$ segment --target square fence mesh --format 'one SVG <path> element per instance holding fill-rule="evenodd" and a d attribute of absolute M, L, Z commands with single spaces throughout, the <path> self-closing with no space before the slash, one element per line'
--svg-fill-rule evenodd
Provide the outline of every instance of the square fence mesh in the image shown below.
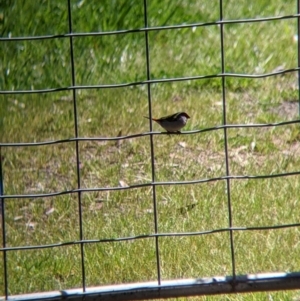
<path fill-rule="evenodd" d="M 0 41 L 4 53 L 15 48 L 30 53 L 42 45 L 49 48 L 51 53 L 35 59 L 51 65 L 51 88 L 39 85 L 39 78 L 48 68 L 39 68 L 31 58 L 20 67 L 20 72 L 28 72 L 28 78 L 33 78 L 31 72 L 38 72 L 30 89 L 16 89 L 3 79 L 1 93 L 0 128 L 4 138 L 0 142 L 1 252 L 1 294 L 5 300 L 13 296 L 15 300 L 51 300 L 68 297 L 77 298 L 133 300 L 199 295 L 293 289 L 300 288 L 299 266 L 292 263 L 299 254 L 299 239 L 290 244 L 280 240 L 279 231 L 285 231 L 283 236 L 299 237 L 300 222 L 297 214 L 299 207 L 299 195 L 292 189 L 290 195 L 279 186 L 299 187 L 300 161 L 288 163 L 285 168 L 280 167 L 272 169 L 259 168 L 256 174 L 247 174 L 245 148 L 237 148 L 231 131 L 235 131 L 238 138 L 241 131 L 252 130 L 273 131 L 273 141 L 279 130 L 293 125 L 297 134 L 298 123 L 300 43 L 298 39 L 300 2 L 295 0 L 293 14 L 278 14 L 274 16 L 230 19 L 224 16 L 224 10 L 229 1 L 215 1 L 215 13 L 218 17 L 215 21 L 186 23 L 178 25 L 150 25 L 149 1 L 143 0 L 132 14 L 141 22 L 137 27 L 116 30 L 88 31 L 80 27 L 79 18 L 85 18 L 72 8 L 85 5 L 84 1 L 67 0 L 60 21 L 65 23 L 65 32 L 49 35 L 1 36 Z M 88 137 L 79 135 L 84 109 L 80 104 L 85 101 L 93 105 L 98 102 L 80 96 L 86 91 L 95 90 L 103 98 L 110 94 L 122 99 L 122 93 L 130 95 L 133 89 L 140 89 L 147 100 L 143 105 L 151 120 L 156 103 L 154 99 L 157 85 L 199 83 L 219 86 L 220 99 L 216 107 L 222 121 L 219 125 L 204 127 L 196 126 L 178 135 L 154 131 L 151 122 L 146 132 Z M 290 68 L 281 65 L 269 72 L 246 73 L 244 69 L 233 73 L 227 53 L 229 47 L 235 48 L 240 40 L 232 40 L 226 29 L 236 25 L 247 26 L 271 26 L 278 23 L 282 24 L 282 34 L 286 34 L 285 21 L 295 22 L 295 60 Z M 292 109 L 293 117 L 283 120 L 246 122 L 256 115 L 254 106 L 250 116 L 241 116 L 241 123 L 232 123 L 229 114 L 233 104 L 228 100 L 233 97 L 232 90 L 244 79 L 243 94 L 247 89 L 247 80 L 260 81 L 294 75 L 296 94 Z M 151 51 L 157 42 L 166 39 L 165 49 L 170 47 L 168 33 L 176 31 L 182 37 L 188 32 L 200 31 L 205 37 L 204 29 L 216 31 L 219 45 L 203 45 L 220 60 L 215 73 L 201 73 L 191 70 L 187 75 L 176 72 L 152 76 L 156 58 Z M 170 141 L 175 136 L 183 140 L 189 137 L 212 137 L 223 142 L 218 154 L 222 153 L 221 168 L 213 169 L 203 178 L 202 161 L 191 159 L 187 163 L 196 176 L 188 179 L 183 176 L 173 179 L 174 171 L 169 177 L 158 174 L 164 161 L 157 157 L 158 150 L 155 138 Z M 53 118 L 40 120 L 36 125 L 41 132 L 49 129 L 48 138 L 36 141 L 29 133 L 26 141 L 15 141 L 10 120 L 11 104 L 22 107 L 23 103 L 16 99 L 38 94 L 48 102 L 47 97 L 57 95 L 66 110 L 58 108 Z M 79 66 L 81 44 L 85 38 L 89 46 L 90 57 L 87 65 L 94 62 L 92 69 L 98 69 L 94 52 L 103 48 L 93 49 L 94 38 L 123 50 L 116 75 L 103 84 L 96 82 L 91 73 L 86 76 L 86 81 L 80 79 L 78 73 L 88 73 L 88 66 Z M 222 272 L 222 262 L 227 262 L 223 276 L 210 278 L 195 277 L 189 280 L 181 269 L 167 272 L 170 256 L 175 263 L 179 254 L 167 248 L 168 244 L 183 254 L 186 270 L 198 260 L 197 250 L 201 247 L 206 256 L 219 266 L 211 271 Z M 147 145 L 150 178 L 143 175 L 140 165 L 128 154 L 129 162 L 113 170 L 111 159 L 103 153 L 103 145 L 114 144 L 117 149 L 115 160 L 122 157 L 121 144 L 136 140 L 142 141 L 140 145 Z M 240 270 L 238 262 L 251 260 L 250 254 L 254 253 L 261 243 L 266 252 L 262 257 L 266 262 L 271 251 L 282 243 L 281 252 L 287 252 L 291 266 L 272 266 L 266 271 L 258 261 L 249 271 Z M 254 186 L 259 181 L 265 185 L 266 195 L 270 189 L 293 201 L 293 207 L 288 208 L 276 203 L 272 209 L 268 201 L 265 206 L 262 200 L 256 213 L 250 219 L 246 212 L 256 203 Z M 88 220 L 97 220 L 92 213 L 84 213 L 88 205 L 91 212 L 101 210 L 106 203 L 108 194 L 122 199 L 111 211 L 110 215 L 103 214 L 98 227 L 112 227 L 115 232 L 109 236 L 101 235 Z M 163 207 L 170 200 L 161 198 L 162 191 L 171 196 L 178 187 L 190 187 L 188 201 L 173 209 L 174 205 Z M 64 284 L 64 277 L 54 268 L 58 256 L 62 265 L 71 262 L 68 276 L 75 278 L 73 287 Z M 120 81 L 117 76 L 128 71 L 120 65 L 128 59 L 136 70 L 136 79 Z M 14 239 L 13 227 L 26 216 L 26 230 L 21 242 Z M 91 287 L 94 283 L 89 276 L 93 264 L 100 261 L 99 269 L 99 284 L 108 286 Z M 99 184 L 96 164 L 111 170 L 110 177 Z M 128 168 L 139 176 L 139 181 L 129 184 L 121 178 Z M 42 282 L 54 280 L 57 291 L 47 289 L 47 285 L 29 286 L 35 283 L 34 277 L 43 278 Z M 199 157 L 208 153 L 207 160 L 218 161 L 221 157 L 208 145 Z M 49 224 L 48 217 L 55 211 L 56 203 L 64 204 L 63 213 Z M 146 267 L 149 278 L 139 278 L 139 271 L 130 268 L 136 262 Z M 127 37 L 131 37 L 142 51 L 131 57 Z M 264 168 L 263 161 L 273 154 L 268 149 L 265 156 L 252 156 L 253 162 Z M 209 220 L 191 215 L 195 208 L 209 211 Z M 64 67 L 69 73 L 71 84 L 55 75 Z M 87 158 L 86 148 L 91 150 L 90 173 L 84 172 L 84 163 Z M 222 210 L 218 228 L 209 224 L 215 215 L 215 210 Z M 205 199 L 198 200 L 193 191 L 200 188 L 207 187 Z M 36 229 L 38 209 L 42 212 L 45 229 Z M 132 258 L 131 251 L 151 249 L 147 256 Z M 105 280 L 105 273 L 117 274 L 126 270 L 125 274 L 110 282 Z M 253 233 L 272 233 L 274 240 L 266 241 Z M 62 233 L 58 240 L 51 240 L 48 236 L 49 229 Z M 102 73 L 114 62 L 103 55 Z M 8 79 L 10 61 L 6 55 L 2 65 Z M 72 121 L 73 127 L 59 128 L 59 122 L 66 119 Z M 167 53 L 179 58 L 177 63 L 182 65 L 181 52 L 175 49 Z M 179 222 L 185 223 L 186 231 L 172 231 Z M 35 188 L 28 189 L 28 173 L 32 173 Z M 17 282 L 28 281 L 28 292 L 18 287 Z M 25 214 L 15 216 L 13 211 L 17 203 Z M 246 140 L 253 153 L 257 147 L 255 140 Z M 214 205 L 215 195 L 220 192 L 224 200 Z M 235 216 L 245 220 L 245 227 L 234 222 Z M 101 244 L 103 256 L 92 258 Z M 298 137 L 296 133 L 293 156 L 297 156 Z M 46 203 L 34 211 L 31 203 Z M 126 220 L 126 214 L 133 217 L 132 228 Z M 14 181 L 23 183 L 15 189 L 9 185 Z M 43 263 L 53 259 L 53 270 Z M 119 226 L 114 225 L 113 217 L 123 221 Z M 215 237 L 211 245 L 207 245 L 206 237 Z M 110 112 L 114 124 L 119 117 Z M 113 185 L 115 177 L 120 177 L 119 185 Z M 182 164 L 175 159 L 171 168 Z M 28 102 L 33 107 L 38 103 L 33 99 Z M 180 141 L 179 146 L 186 149 L 186 142 Z M 44 158 L 39 160 L 39 153 L 42 148 Z M 51 128 L 59 134 L 51 136 Z M 237 160 L 245 170 L 237 168 Z M 125 1 L 120 1 L 120 7 L 126 6 Z M 66 54 L 58 49 L 69 49 Z M 47 187 L 58 187 L 55 192 Z M 175 94 L 174 102 L 181 98 Z M 133 200 L 138 209 L 130 205 Z M 224 244 L 227 254 L 220 248 Z M 78 216 L 75 223 L 71 216 Z M 55 165 L 56 172 L 49 171 Z M 174 216 L 174 209 L 178 214 L 180 218 Z M 269 59 L 277 54 L 271 52 Z M 239 110 L 242 115 L 244 103 Z M 161 211 L 168 219 L 164 221 Z M 249 52 L 258 51 L 249 47 Z M 210 64 L 209 59 L 205 59 L 205 64 Z M 283 153 L 278 158 L 289 156 Z M 74 229 L 73 233 L 63 228 Z M 11 55 L 17 61 L 18 55 Z M 242 208 L 237 204 L 245 202 Z M 38 274 L 45 273 L 45 279 Z M 105 270 L 106 261 L 110 262 Z"/>

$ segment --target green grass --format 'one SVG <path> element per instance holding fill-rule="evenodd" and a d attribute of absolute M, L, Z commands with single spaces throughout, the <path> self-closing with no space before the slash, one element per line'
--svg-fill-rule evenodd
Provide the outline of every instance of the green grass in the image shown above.
<path fill-rule="evenodd" d="M 288 69 L 297 67 L 296 19 L 288 19 L 269 23 L 229 24 L 224 26 L 225 72 L 260 74 L 271 72 L 281 66 Z M 56 140 L 74 137 L 74 111 L 71 90 L 52 93 L 0 95 L 0 141 L 8 143 Z M 35 194 L 77 189 L 75 142 L 34 147 L 1 147 L 5 194 Z M 48 244 L 78 240 L 80 236 L 77 193 L 57 197 L 14 199 L 5 199 L 6 242 L 8 247 Z M 74 52 L 76 85 L 92 85 L 126 83 L 146 80 L 144 32 L 126 34 L 74 38 Z M 0 42 L 0 90 L 19 90 L 42 89 L 71 86 L 69 38 L 32 41 Z M 149 32 L 151 79 L 158 79 L 217 74 L 221 73 L 220 26 L 203 27 Z M 149 113 L 147 85 L 139 85 L 125 88 L 77 90 L 78 129 L 80 137 L 112 137 L 149 132 L 149 121 L 141 117 Z M 129 190 L 82 192 L 83 238 L 89 240 L 115 238 L 154 233 L 152 187 Z M 227 130 L 230 175 L 266 175 L 300 170 L 299 125 L 287 125 L 278 127 L 231 129 Z M 194 232 L 229 227 L 225 180 L 201 184 L 156 186 L 159 233 Z M 298 89 L 296 73 L 258 79 L 226 78 L 226 119 L 229 124 L 270 123 L 298 119 Z M 185 181 L 226 176 L 223 129 L 188 135 L 154 135 L 155 169 L 156 181 Z M 129 185 L 151 182 L 152 177 L 149 136 L 119 141 L 83 141 L 79 143 L 81 188 L 116 187 L 122 181 Z M 273 179 L 231 180 L 233 227 L 271 226 L 298 222 L 300 181 L 298 175 Z M 75 245 L 60 248 L 7 252 L 9 294 L 14 294 L 67 289 L 81 286 L 80 246 Z M 159 239 L 162 280 L 232 274 L 229 234 L 224 232 L 219 234 L 185 237 L 165 237 Z M 155 241 L 151 238 L 133 241 L 84 245 L 87 286 L 156 280 Z M 161 116 L 184 110 L 192 117 L 184 130 L 199 130 L 223 124 L 222 89 L 221 78 L 151 84 L 152 116 Z M 234 232 L 236 274 L 300 270 L 299 228 L 276 230 Z M 0 28 L 2 37 L 62 34 L 69 32 L 66 1 L 40 1 L 35 4 L 21 1 L 8 1 L 0 6 Z M 73 32 L 79 33 L 144 28 L 142 1 L 103 1 L 101 5 L 89 1 L 72 1 Z M 219 1 L 154 1 L 149 1 L 149 26 L 159 26 L 211 22 L 219 19 Z M 224 1 L 224 20 L 296 14 L 296 3 L 276 0 L 271 3 L 265 0 L 251 4 L 247 1 Z M 300 297 L 297 290 L 237 295 L 201 297 L 201 300 L 295 300 Z M 0 276 L 0 295 L 4 294 L 3 278 Z M 157 124 L 153 124 L 153 131 L 162 130 Z"/>

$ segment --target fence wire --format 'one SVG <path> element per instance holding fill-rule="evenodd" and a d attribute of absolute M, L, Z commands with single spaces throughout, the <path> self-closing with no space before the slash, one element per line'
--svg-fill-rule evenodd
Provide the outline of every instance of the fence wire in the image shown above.
<path fill-rule="evenodd" d="M 102 300 L 110 300 L 114 298 L 121 300 L 131 300 L 185 296 L 204 294 L 211 294 L 269 290 L 276 289 L 291 289 L 300 288 L 300 273 L 276 273 L 257 275 L 244 277 L 236 275 L 234 233 L 238 231 L 276 230 L 286 228 L 300 227 L 300 223 L 251 227 L 234 227 L 232 221 L 231 186 L 231 180 L 255 180 L 300 175 L 299 171 L 260 175 L 231 175 L 229 166 L 228 129 L 276 127 L 300 123 L 300 119 L 283 122 L 272 123 L 242 124 L 227 124 L 226 77 L 259 79 L 294 72 L 298 73 L 298 90 L 300 94 L 300 39 L 298 39 L 298 67 L 262 74 L 244 74 L 226 73 L 225 69 L 224 36 L 224 25 L 229 24 L 267 22 L 273 22 L 289 19 L 297 19 L 298 29 L 298 37 L 300 32 L 300 0 L 297 0 L 297 14 L 272 17 L 250 19 L 228 20 L 223 20 L 223 0 L 219 0 L 219 21 L 167 26 L 148 27 L 147 0 L 143 0 L 144 12 L 144 28 L 103 32 L 74 33 L 72 26 L 71 0 L 67 0 L 69 32 L 65 34 L 53 35 L 0 38 L 0 42 L 30 41 L 52 39 L 69 39 L 72 86 L 68 86 L 34 90 L 0 90 L 1 95 L 18 94 L 53 93 L 60 91 L 72 91 L 74 122 L 74 137 L 69 139 L 52 140 L 22 143 L 6 143 L 0 142 L 0 191 L 2 222 L 2 246 L 0 250 L 3 255 L 3 272 L 5 300 L 10 299 L 7 260 L 7 253 L 12 251 L 55 248 L 71 245 L 80 245 L 81 258 L 82 288 L 56 293 L 51 292 L 39 294 L 32 294 L 18 297 L 14 296 L 14 300 L 61 299 L 68 297 L 76 299 L 97 297 Z M 110 89 L 142 85 L 147 85 L 148 105 L 149 117 L 152 117 L 151 85 L 157 83 L 177 82 L 221 78 L 223 118 L 223 125 L 197 130 L 183 132 L 182 135 L 193 135 L 206 132 L 223 131 L 226 175 L 218 177 L 187 181 L 172 181 L 166 182 L 156 181 L 155 162 L 155 156 L 153 136 L 167 134 L 153 131 L 151 122 L 149 122 L 150 132 L 114 137 L 79 137 L 78 125 L 77 90 L 96 89 Z M 77 85 L 75 77 L 76 71 L 76 65 L 73 50 L 73 38 L 81 37 L 128 34 L 143 31 L 146 57 L 146 76 L 147 80 L 117 84 L 95 85 Z M 76 159 L 77 189 L 31 194 L 20 194 L 14 195 L 5 193 L 3 168 L 1 158 L 1 150 L 5 148 L 36 147 L 55 144 L 67 144 L 75 142 Z M 8 247 L 6 241 L 5 200 L 13 199 L 54 197 L 67 194 L 76 194 L 78 201 L 79 240 L 48 244 Z M 217 74 L 159 79 L 151 79 L 151 73 L 149 32 L 209 26 L 220 26 L 220 40 L 221 72 Z M 149 234 L 115 238 L 86 240 L 83 235 L 82 192 L 109 191 L 136 189 L 151 186 L 152 190 L 154 233 Z M 228 216 L 228 227 L 198 232 L 166 233 L 159 232 L 158 227 L 156 186 L 187 185 L 200 184 L 225 180 Z M 151 182 L 121 187 L 106 187 L 82 188 L 81 179 L 79 144 L 84 141 L 116 141 L 136 138 L 149 136 L 150 143 L 151 167 Z M 104 287 L 93 289 L 86 287 L 84 244 L 129 241 L 155 238 L 157 281 L 138 284 Z M 222 232 L 229 232 L 232 275 L 228 277 L 218 277 L 204 280 L 190 281 L 186 280 L 162 281 L 161 276 L 161 267 L 159 237 L 179 237 L 209 235 Z"/>

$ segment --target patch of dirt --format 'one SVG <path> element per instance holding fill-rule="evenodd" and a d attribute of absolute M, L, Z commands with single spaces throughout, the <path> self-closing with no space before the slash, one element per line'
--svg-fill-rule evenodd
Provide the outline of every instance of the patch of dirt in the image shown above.
<path fill-rule="evenodd" d="M 297 101 L 286 101 L 276 107 L 271 109 L 270 111 L 273 113 L 277 114 L 282 117 L 293 120 L 294 119 L 298 119 L 299 117 L 299 102 Z"/>

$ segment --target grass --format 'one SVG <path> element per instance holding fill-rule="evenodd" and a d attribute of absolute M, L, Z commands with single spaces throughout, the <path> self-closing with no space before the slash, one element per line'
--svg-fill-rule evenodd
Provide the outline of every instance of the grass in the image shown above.
<path fill-rule="evenodd" d="M 224 26 L 225 71 L 233 73 L 264 74 L 277 69 L 297 67 L 297 44 L 292 40 L 296 33 L 297 19 L 289 19 L 265 23 L 229 24 Z M 0 95 L 0 124 L 1 142 L 11 143 L 56 140 L 74 137 L 74 111 L 71 90 L 52 93 Z M 34 147 L 1 147 L 5 195 L 33 194 L 77 189 L 75 142 Z M 77 241 L 80 236 L 77 194 L 43 198 L 5 199 L 6 244 L 10 247 Z M 91 85 L 124 83 L 146 80 L 144 33 L 138 33 L 74 38 L 74 52 L 76 85 Z M 158 79 L 217 74 L 221 72 L 220 31 L 219 26 L 209 26 L 149 32 L 151 79 Z M 44 89 L 71 86 L 69 39 L 47 39 L 34 41 L 0 42 L 0 90 Z M 113 137 L 149 131 L 149 122 L 143 118 L 149 111 L 146 84 L 122 88 L 77 90 L 78 130 L 80 137 Z M 228 227 L 228 208 L 225 181 L 217 181 L 200 184 L 156 186 L 159 233 L 195 232 Z M 145 187 L 131 190 L 87 192 L 82 193 L 83 238 L 89 240 L 123 237 L 154 233 L 153 217 L 152 188 Z M 231 129 L 227 130 L 230 175 L 263 175 L 299 171 L 299 125 L 287 125 L 279 127 Z M 271 123 L 298 119 L 298 80 L 295 72 L 261 79 L 226 78 L 226 116 L 228 124 Z M 83 141 L 79 143 L 81 188 L 110 187 L 151 182 L 152 177 L 149 136 L 119 141 Z M 188 135 L 153 135 L 156 181 L 185 181 L 226 176 L 223 129 Z M 298 222 L 300 181 L 298 175 L 280 178 L 231 181 L 231 194 L 233 226 L 240 227 L 270 226 Z M 7 252 L 9 294 L 68 289 L 81 286 L 80 246 L 74 245 L 60 248 Z M 229 237 L 227 232 L 210 235 L 183 237 L 159 238 L 162 280 L 232 274 Z M 148 238 L 128 242 L 88 244 L 84 245 L 87 286 L 156 280 L 155 241 Z M 184 130 L 206 129 L 223 124 L 222 88 L 221 78 L 152 84 L 151 95 L 153 116 L 161 116 L 184 110 L 192 116 Z M 299 271 L 299 228 L 234 232 L 237 274 L 284 271 Z M 0 7 L 0 28 L 3 37 L 63 34 L 68 32 L 66 3 L 59 1 L 41 1 L 35 4 L 12 1 Z M 144 27 L 142 3 L 135 1 L 103 1 L 100 5 L 84 1 L 72 1 L 73 32 L 109 31 Z M 149 1 L 148 16 L 150 27 L 214 21 L 219 18 L 219 1 L 156 1 Z M 296 4 L 279 1 L 263 1 L 249 5 L 248 1 L 225 1 L 224 19 L 239 19 L 296 14 Z M 298 291 L 283 291 L 224 296 L 205 296 L 200 300 L 295 300 L 300 296 Z M 0 295 L 4 294 L 4 279 L 0 277 Z M 161 131 L 157 124 L 153 124 L 154 131 Z"/>

